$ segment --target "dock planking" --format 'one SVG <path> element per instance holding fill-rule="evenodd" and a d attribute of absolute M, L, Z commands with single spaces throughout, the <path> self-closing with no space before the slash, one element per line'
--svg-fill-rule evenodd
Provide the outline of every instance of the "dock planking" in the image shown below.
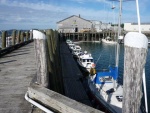
<path fill-rule="evenodd" d="M 62 68 L 62 73 L 64 86 L 65 94 L 66 96 L 77 101 L 87 105 L 92 106 L 88 97 L 84 88 L 80 79 L 82 78 L 82 74 L 81 71 L 80 71 L 78 66 L 69 50 L 69 49 L 65 42 L 62 42 L 60 45 L 60 52 Z"/>
<path fill-rule="evenodd" d="M 32 109 L 31 104 L 27 102 L 24 98 L 24 96 L 32 79 L 36 72 L 35 57 L 33 50 L 34 51 L 33 43 L 30 43 L 0 58 L 0 113 L 27 113 L 32 111 Z"/>

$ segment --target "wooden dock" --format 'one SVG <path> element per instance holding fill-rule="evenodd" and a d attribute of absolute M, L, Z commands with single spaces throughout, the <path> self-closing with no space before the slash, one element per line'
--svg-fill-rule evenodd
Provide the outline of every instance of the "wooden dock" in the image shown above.
<path fill-rule="evenodd" d="M 29 44 L 24 46 L 0 58 L 0 113 L 27 113 L 32 111 L 32 109 L 31 104 L 27 102 L 24 98 L 24 96 L 30 84 L 31 80 L 35 74 L 36 73 L 35 58 L 33 50 L 33 43 L 31 43 Z"/>

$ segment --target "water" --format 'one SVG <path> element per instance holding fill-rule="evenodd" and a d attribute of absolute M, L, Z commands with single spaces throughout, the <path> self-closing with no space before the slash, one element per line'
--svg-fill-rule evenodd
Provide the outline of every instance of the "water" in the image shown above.
<path fill-rule="evenodd" d="M 98 43 L 86 42 L 82 42 L 84 43 L 79 43 L 79 44 L 84 52 L 84 50 L 85 50 L 92 54 L 95 63 L 97 62 L 96 66 L 96 70 L 98 71 L 104 69 L 108 69 L 108 66 L 115 66 L 115 45 L 111 45 L 103 43 Z M 150 96 L 149 98 L 150 92 L 150 87 L 149 89 L 150 85 L 150 48 L 148 48 L 148 52 L 147 56 L 146 67 L 145 66 L 146 79 L 147 93 L 149 108 L 149 112 L 150 110 Z M 124 58 L 124 45 L 120 45 L 120 50 L 119 67 L 119 75 L 118 80 L 122 85 L 123 81 L 123 74 Z M 98 59 L 98 63 L 97 61 Z"/>

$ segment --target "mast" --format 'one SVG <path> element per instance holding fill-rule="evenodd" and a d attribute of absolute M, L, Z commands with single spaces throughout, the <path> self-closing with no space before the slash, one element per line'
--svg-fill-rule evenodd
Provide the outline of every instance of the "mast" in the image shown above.
<path fill-rule="evenodd" d="M 146 113 L 148 113 L 148 109 L 147 96 L 146 84 L 145 73 L 145 67 L 143 70 L 143 83 L 144 91 L 144 95 L 145 99 L 144 97 L 145 103 L 145 109 Z M 140 23 L 141 25 L 140 18 L 139 9 L 139 5 L 138 0 L 136 0 L 136 4 L 137 12 L 138 23 L 139 33 L 141 33 L 141 26 Z"/>
<path fill-rule="evenodd" d="M 121 21 L 122 11 L 122 0 L 118 0 L 120 1 L 119 12 L 118 26 L 118 36 L 116 42 L 117 40 L 117 44 L 116 57 L 116 62 L 115 66 L 118 67 L 119 61 L 119 49 L 120 51 L 119 46 L 118 39 L 121 33 L 121 28 L 120 30 L 121 25 Z"/>

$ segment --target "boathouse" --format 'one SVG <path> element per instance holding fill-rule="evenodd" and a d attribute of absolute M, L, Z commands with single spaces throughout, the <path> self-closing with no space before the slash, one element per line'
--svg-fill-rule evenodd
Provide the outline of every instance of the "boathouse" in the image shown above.
<path fill-rule="evenodd" d="M 83 18 L 80 17 L 80 14 L 79 16 L 73 15 L 69 17 L 62 20 L 58 22 L 57 23 L 57 27 L 59 32 L 66 33 L 83 32 L 89 31 L 93 30 L 92 22 Z"/>

